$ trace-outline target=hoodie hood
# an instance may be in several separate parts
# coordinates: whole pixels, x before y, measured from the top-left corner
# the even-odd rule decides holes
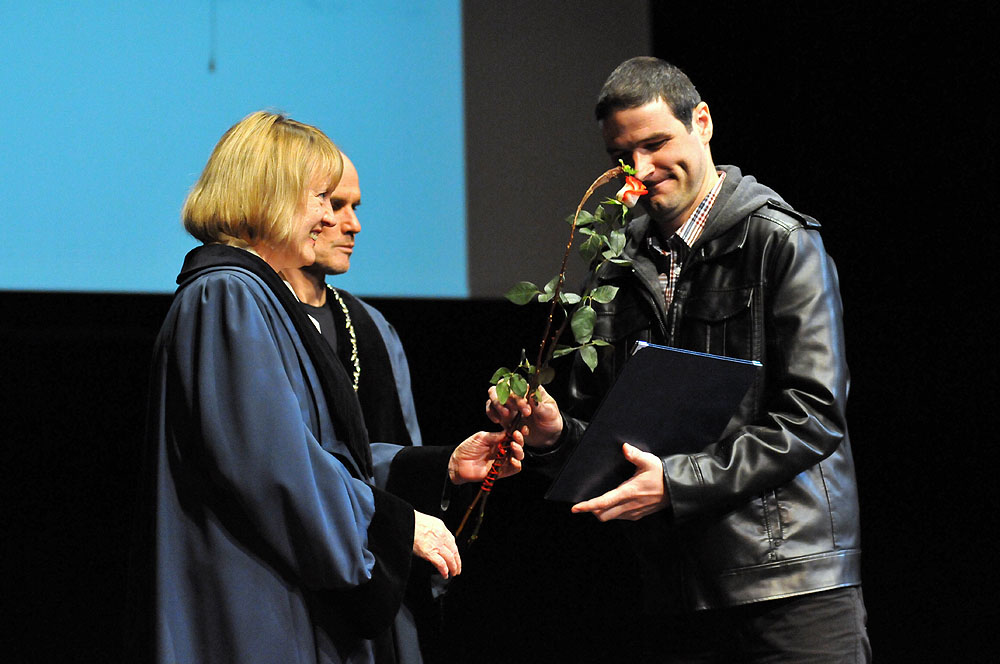
[[[744,176],[738,167],[727,165],[719,165],[718,169],[726,173],[725,180],[708,217],[702,239],[706,241],[720,235],[749,216],[753,211],[763,206],[769,199],[785,203],[780,195],[772,189],[760,183],[752,176]]]
[[[778,201],[786,204],[779,194],[772,189],[760,183],[752,176],[744,176],[738,167],[727,165],[719,165],[718,169],[727,174],[706,222],[706,227],[698,241],[699,245],[721,235],[744,220],[754,211],[766,204],[768,200]],[[646,214],[636,218],[627,225],[626,233],[630,245],[626,251],[626,257],[633,259],[644,237],[653,232],[650,215]]]

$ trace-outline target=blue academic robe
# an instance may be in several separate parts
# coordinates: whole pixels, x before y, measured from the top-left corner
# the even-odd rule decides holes
[[[148,440],[155,449],[152,458],[151,586],[146,594],[153,619],[155,658],[162,662],[295,662],[373,662],[372,631],[388,625],[399,606],[411,556],[414,514],[410,505],[374,487],[335,430],[313,361],[275,292],[253,273],[235,266],[205,270],[181,284],[156,343],[151,388]],[[383,469],[394,461],[399,447],[378,445],[374,467]]]

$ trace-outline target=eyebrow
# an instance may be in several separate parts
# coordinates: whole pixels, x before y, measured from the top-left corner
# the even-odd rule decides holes
[[[631,149],[628,147],[621,147],[617,148],[611,147],[607,147],[606,150],[609,155],[619,154],[623,152],[628,152],[637,147],[648,143],[662,141],[673,137],[673,134],[669,132],[658,132],[643,138],[632,145]]]
[[[346,205],[350,202],[346,196],[339,196],[331,195],[331,201],[344,205]],[[361,201],[359,199],[356,203],[351,204],[352,208],[356,208],[361,205]]]

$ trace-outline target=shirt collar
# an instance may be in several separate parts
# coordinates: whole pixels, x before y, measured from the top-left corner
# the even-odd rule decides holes
[[[719,179],[712,189],[702,200],[684,224],[679,228],[675,234],[688,248],[692,247],[701,235],[705,227],[708,216],[720,191],[726,175],[725,171],[719,171]]]

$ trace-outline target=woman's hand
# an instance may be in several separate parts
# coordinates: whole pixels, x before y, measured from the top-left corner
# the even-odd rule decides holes
[[[442,577],[446,579],[451,575],[457,575],[461,573],[461,560],[454,537],[441,520],[437,518],[415,510],[413,553],[431,563]]]

